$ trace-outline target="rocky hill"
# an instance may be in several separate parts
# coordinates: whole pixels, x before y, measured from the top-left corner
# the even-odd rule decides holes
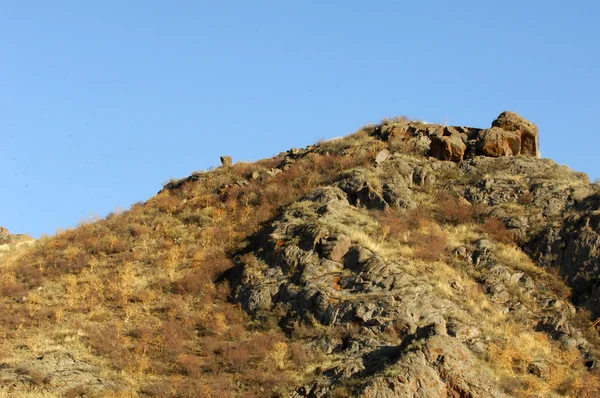
[[[587,176],[540,157],[538,127],[513,112],[504,112],[487,128],[441,126],[395,118],[364,127],[347,137],[289,151],[254,163],[233,163],[225,156],[222,167],[168,183],[155,197],[130,209],[9,251],[1,262],[0,295],[0,394],[39,396],[222,397],[226,396],[339,397],[592,397],[600,395],[600,291],[599,286],[600,189]]]

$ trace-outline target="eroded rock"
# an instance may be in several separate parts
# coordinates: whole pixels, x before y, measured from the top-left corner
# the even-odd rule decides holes
[[[500,114],[497,119],[492,122],[492,127],[497,127],[508,132],[515,132],[519,134],[520,142],[520,151],[521,155],[539,158],[540,157],[538,128],[535,124],[525,119],[516,113],[509,111],[505,111]]]
[[[459,135],[453,135],[451,136],[435,136],[431,138],[430,155],[441,160],[458,161],[463,160],[467,147]]]

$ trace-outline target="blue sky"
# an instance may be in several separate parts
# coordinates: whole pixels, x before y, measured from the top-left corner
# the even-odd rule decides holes
[[[15,233],[50,234],[93,216],[100,216],[154,196],[164,181],[218,165],[220,155],[231,155],[236,160],[256,160],[321,139],[349,134],[364,124],[390,116],[403,115],[435,122],[486,127],[502,110],[514,110],[539,125],[542,155],[590,175],[592,181],[600,176],[596,152],[599,147],[600,37],[600,1],[527,1],[258,1],[29,1],[21,0],[0,2],[0,174],[4,191],[0,198],[0,224]]]

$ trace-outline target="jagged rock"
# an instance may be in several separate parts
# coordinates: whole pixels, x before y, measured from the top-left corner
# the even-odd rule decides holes
[[[492,122],[492,127],[498,127],[507,132],[516,132],[519,134],[520,142],[520,147],[519,151],[522,155],[539,158],[540,158],[538,129],[536,125],[517,114],[516,112],[506,111],[500,114],[497,119]]]
[[[390,154],[388,150],[386,149],[384,149],[377,154],[375,158],[375,162],[376,164],[380,164],[382,163],[389,158]]]
[[[429,150],[429,155],[438,159],[458,162],[466,158],[472,158],[478,156],[485,156],[496,157],[521,155],[539,158],[538,128],[532,123],[513,112],[503,112],[492,124],[491,128],[482,130],[477,128],[456,126],[422,125],[414,123],[406,125],[403,129],[414,137],[426,137],[430,141]]]
[[[228,167],[232,166],[232,157],[230,156],[221,156],[220,159],[223,168],[224,167]]]
[[[372,252],[365,248],[360,246],[356,246],[349,251],[345,257],[345,266],[349,269],[354,270],[352,271],[358,272],[359,268],[375,255]]]
[[[278,169],[279,168],[274,168],[267,171],[266,172],[267,175],[272,177],[278,174],[282,173],[282,170]]]
[[[379,192],[377,192],[369,181],[367,175],[363,172],[359,171],[355,171],[339,183],[339,186],[348,196],[349,201],[353,204],[365,206],[368,208],[372,208],[382,210],[386,209],[389,206]]]
[[[459,341],[464,342],[472,340],[480,336],[480,331],[477,327],[469,325],[459,324],[453,321],[448,324],[448,334],[451,336],[456,337]]]
[[[321,244],[321,252],[324,257],[336,262],[340,262],[349,250],[351,246],[351,242],[350,238],[345,235],[341,234],[336,236],[325,239]]]
[[[383,199],[391,206],[396,208],[407,209],[413,209],[417,207],[416,202],[412,198],[412,192],[408,186],[404,184],[385,183],[382,188],[383,188]]]
[[[325,187],[323,188],[318,188],[308,193],[305,197],[306,200],[317,203],[321,204],[334,203],[343,206],[348,206],[349,204],[346,194],[338,187]]]

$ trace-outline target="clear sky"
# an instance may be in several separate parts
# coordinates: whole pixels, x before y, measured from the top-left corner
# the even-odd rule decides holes
[[[220,155],[231,155],[236,160],[256,160],[321,139],[349,134],[365,124],[400,114],[432,122],[487,127],[502,110],[513,110],[536,123],[540,129],[542,155],[589,175],[592,180],[600,177],[598,162],[600,102],[600,1],[562,1],[353,1],[343,0],[136,1],[132,0],[64,1],[0,1],[0,174],[3,189],[0,199],[0,224],[15,233],[28,233],[34,236],[73,226],[91,216],[102,216],[153,196],[165,181],[218,165]]]

